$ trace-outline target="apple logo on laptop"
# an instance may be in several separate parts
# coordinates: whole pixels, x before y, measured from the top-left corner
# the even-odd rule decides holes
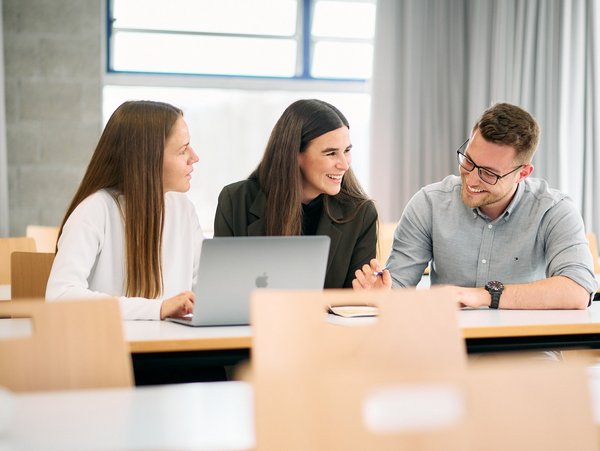
[[[257,288],[263,288],[267,287],[268,283],[268,277],[266,273],[264,271],[263,274],[257,277],[255,281],[255,284]]]

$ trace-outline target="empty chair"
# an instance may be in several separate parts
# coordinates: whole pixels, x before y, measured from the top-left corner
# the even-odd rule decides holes
[[[36,248],[38,252],[54,253],[56,250],[56,245],[58,237],[59,227],[34,225],[28,225],[26,229],[26,236],[34,239],[36,243]]]
[[[261,290],[254,292],[251,298],[251,322],[253,329],[252,370],[251,377],[255,385],[257,444],[260,449],[398,449],[398,443],[381,436],[373,443],[371,435],[345,437],[348,432],[339,419],[348,415],[360,416],[359,412],[349,410],[366,387],[355,375],[363,368],[369,368],[381,384],[394,382],[388,375],[401,374],[405,381],[452,381],[464,374],[466,363],[465,344],[458,326],[456,305],[445,300],[443,287],[430,290],[373,290],[369,291],[329,290],[322,292]],[[328,306],[370,304],[378,307],[378,318],[343,318],[328,316]],[[460,440],[453,430],[428,438],[432,447]],[[336,381],[340,378],[349,383],[342,390]]]
[[[395,231],[398,224],[393,222],[383,222],[378,224],[377,249],[377,259],[383,266],[387,261],[393,248],[394,236]],[[429,267],[425,267],[424,274],[429,274]]]
[[[600,274],[600,263],[598,247],[597,238],[595,233],[587,233],[586,236],[593,259],[594,267],[594,271],[596,274]]]
[[[504,358],[470,365],[461,377],[448,377],[441,374],[425,374],[418,378],[407,378],[404,370],[395,366],[385,371],[371,367],[332,370],[308,375],[307,385],[311,385],[306,402],[300,406],[310,406],[310,421],[323,428],[306,429],[302,422],[296,426],[305,432],[311,450],[376,450],[467,451],[560,451],[571,449],[591,451],[598,449],[599,445],[592,407],[592,395],[589,388],[589,377],[583,365]],[[295,390],[294,386],[287,386],[287,390]]]
[[[11,254],[16,251],[33,252],[37,251],[34,239],[29,237],[13,237],[9,238],[0,238],[0,285],[7,285],[11,283],[11,275],[10,271],[11,263]]]
[[[124,337],[118,301],[114,299],[102,300],[48,302],[0,302],[0,317],[13,316],[12,320],[5,319],[1,321],[17,321],[13,318],[32,318],[31,336],[1,337],[0,344],[0,385],[17,392],[31,391],[75,389],[115,387],[130,387],[133,381],[131,359]]]
[[[429,290],[288,292],[262,290],[253,293],[251,302],[253,331],[252,370],[255,398],[257,448],[263,450],[404,450],[431,450],[465,451],[494,450],[539,451],[571,449],[596,450],[598,440],[593,420],[591,398],[584,365],[528,361],[522,358],[502,359],[466,364],[464,344],[457,322],[456,305],[445,301],[444,287]],[[353,305],[366,303],[378,306],[379,318],[341,318],[329,316],[325,310],[331,305]]]
[[[394,234],[397,224],[393,222],[382,222],[378,224],[377,247],[377,258],[382,265],[386,262],[391,252],[393,246],[393,242]]]
[[[476,362],[469,367],[465,400],[470,450],[502,451],[506,450],[527,451],[598,450],[599,443],[592,405],[593,396],[590,390],[590,375],[586,366],[581,364],[534,361],[507,358]]]
[[[11,299],[34,298],[44,298],[48,279],[51,270],[55,255],[54,253],[31,252],[13,252],[11,256]]]

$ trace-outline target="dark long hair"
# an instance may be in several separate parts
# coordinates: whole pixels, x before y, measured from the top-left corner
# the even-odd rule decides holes
[[[163,163],[165,143],[173,125],[182,114],[181,110],[169,104],[149,101],[128,101],[118,107],[110,118],[102,134],[80,185],[62,221],[59,235],[72,212],[85,198],[102,189],[107,189],[117,199],[121,194],[125,203],[121,205],[125,223],[126,269],[126,295],[150,298],[156,298],[163,292],[162,277],[161,248],[164,218]]]
[[[315,99],[303,99],[293,103],[286,109],[273,128],[262,159],[257,168],[249,177],[257,179],[267,198],[265,217],[265,231],[267,235],[300,235],[302,228],[302,208],[301,203],[302,177],[298,161],[298,153],[304,152],[310,141],[324,134],[344,126],[349,127],[347,119],[337,108],[326,102]],[[341,202],[350,203],[355,206],[351,215],[345,218],[333,218],[329,206],[329,196],[324,195],[324,208],[327,215],[334,221],[340,223],[351,221],[362,207],[369,199],[360,185],[350,167],[343,177],[340,191],[335,197]]]

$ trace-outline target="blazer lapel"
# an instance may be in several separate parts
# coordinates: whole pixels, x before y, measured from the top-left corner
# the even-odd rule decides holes
[[[320,218],[316,233],[318,235],[327,235],[331,238],[327,267],[328,272],[333,261],[333,257],[336,253],[337,248],[340,244],[342,234],[337,224],[333,222],[325,212],[324,208]],[[328,198],[331,215],[336,218],[343,218],[343,211],[337,202],[330,197]]]
[[[248,231],[248,236],[261,236],[265,234],[264,219],[264,215],[266,204],[266,198],[265,194],[261,190],[258,194],[248,212],[257,219],[250,224],[249,224],[247,229]]]

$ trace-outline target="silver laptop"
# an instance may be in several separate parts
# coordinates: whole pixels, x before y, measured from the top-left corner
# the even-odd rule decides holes
[[[195,290],[195,301],[193,314],[185,318],[168,318],[172,321],[192,326],[249,325],[249,297],[252,290],[258,288],[323,290],[330,242],[329,236],[272,236],[270,237],[221,237],[203,240],[200,257],[198,278]]]

